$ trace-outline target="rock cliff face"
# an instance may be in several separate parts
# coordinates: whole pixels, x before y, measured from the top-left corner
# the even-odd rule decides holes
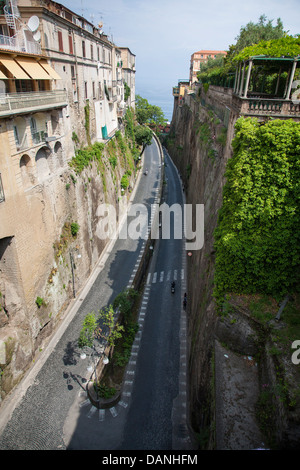
[[[231,155],[230,143],[233,132],[233,123],[229,123],[227,131],[222,122],[212,110],[200,105],[200,100],[193,96],[188,96],[187,104],[174,109],[170,133],[167,146],[169,152],[181,175],[186,195],[186,202],[190,204],[204,204],[204,244],[202,250],[194,251],[188,258],[188,284],[189,298],[188,307],[190,351],[190,394],[192,415],[191,419],[193,428],[197,430],[210,423],[211,403],[210,389],[212,368],[211,359],[214,347],[214,334],[217,320],[213,295],[214,252],[213,243],[213,233],[217,223],[218,211],[222,203],[222,190],[224,183],[224,174],[226,162]]]
[[[281,361],[271,353],[276,335],[271,333],[273,326],[264,324],[251,316],[248,300],[243,296],[230,295],[222,307],[229,310],[220,316],[213,296],[215,260],[214,245],[214,233],[218,220],[218,212],[222,204],[222,194],[225,178],[226,163],[232,155],[232,143],[235,122],[238,116],[230,103],[230,92],[213,87],[211,91],[185,95],[184,104],[175,106],[169,135],[165,143],[169,153],[181,175],[187,204],[204,204],[204,244],[201,250],[191,252],[187,258],[188,308],[187,306],[189,353],[189,390],[191,427],[199,439],[199,447],[204,448],[243,450],[260,447],[265,437],[278,448],[299,448],[300,436],[299,418],[300,414],[300,400],[295,398],[292,408],[288,403],[298,390],[299,370],[291,369],[290,356]],[[291,387],[284,400],[275,391],[264,405],[260,418],[266,420],[258,426],[257,411],[265,394],[266,383],[274,391],[283,386]],[[274,301],[272,314],[274,318],[279,305]]]

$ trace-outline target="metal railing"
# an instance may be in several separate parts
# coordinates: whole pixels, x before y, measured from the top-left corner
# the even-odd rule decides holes
[[[33,111],[49,109],[60,106],[62,107],[67,105],[67,95],[66,91],[62,90],[54,90],[56,91],[34,92],[18,93],[4,94],[0,95],[0,117],[27,111],[29,112]]]

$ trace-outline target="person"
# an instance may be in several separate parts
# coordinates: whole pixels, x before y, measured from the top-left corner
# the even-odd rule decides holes
[[[171,284],[171,288],[172,290],[175,289],[175,282],[174,280]]]
[[[186,308],[187,302],[187,295],[185,292],[183,302],[183,307]]]

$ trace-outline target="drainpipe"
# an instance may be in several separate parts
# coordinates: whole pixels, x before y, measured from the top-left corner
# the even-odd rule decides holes
[[[77,101],[79,104],[79,92],[78,75],[78,62],[76,48],[76,43],[75,38],[74,31],[72,28],[72,37],[74,50],[75,62],[75,77],[76,83],[77,97]]]

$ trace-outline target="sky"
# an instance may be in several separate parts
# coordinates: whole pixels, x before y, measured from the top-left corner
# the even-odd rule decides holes
[[[268,20],[273,20],[272,24],[276,27],[277,17],[281,19],[285,31],[292,35],[300,34],[300,0],[252,0],[245,2],[238,0],[188,0],[184,2],[180,0],[109,0],[61,0],[60,2],[75,13],[83,16],[96,26],[102,21],[104,33],[119,47],[128,47],[132,53],[136,55],[136,94],[146,98],[150,104],[161,107],[167,119],[171,121],[173,105],[172,87],[177,85],[179,79],[188,79],[191,55],[201,49],[218,50],[228,50],[229,45],[234,44],[242,26],[246,26],[250,21],[257,23],[261,15],[265,14]]]

